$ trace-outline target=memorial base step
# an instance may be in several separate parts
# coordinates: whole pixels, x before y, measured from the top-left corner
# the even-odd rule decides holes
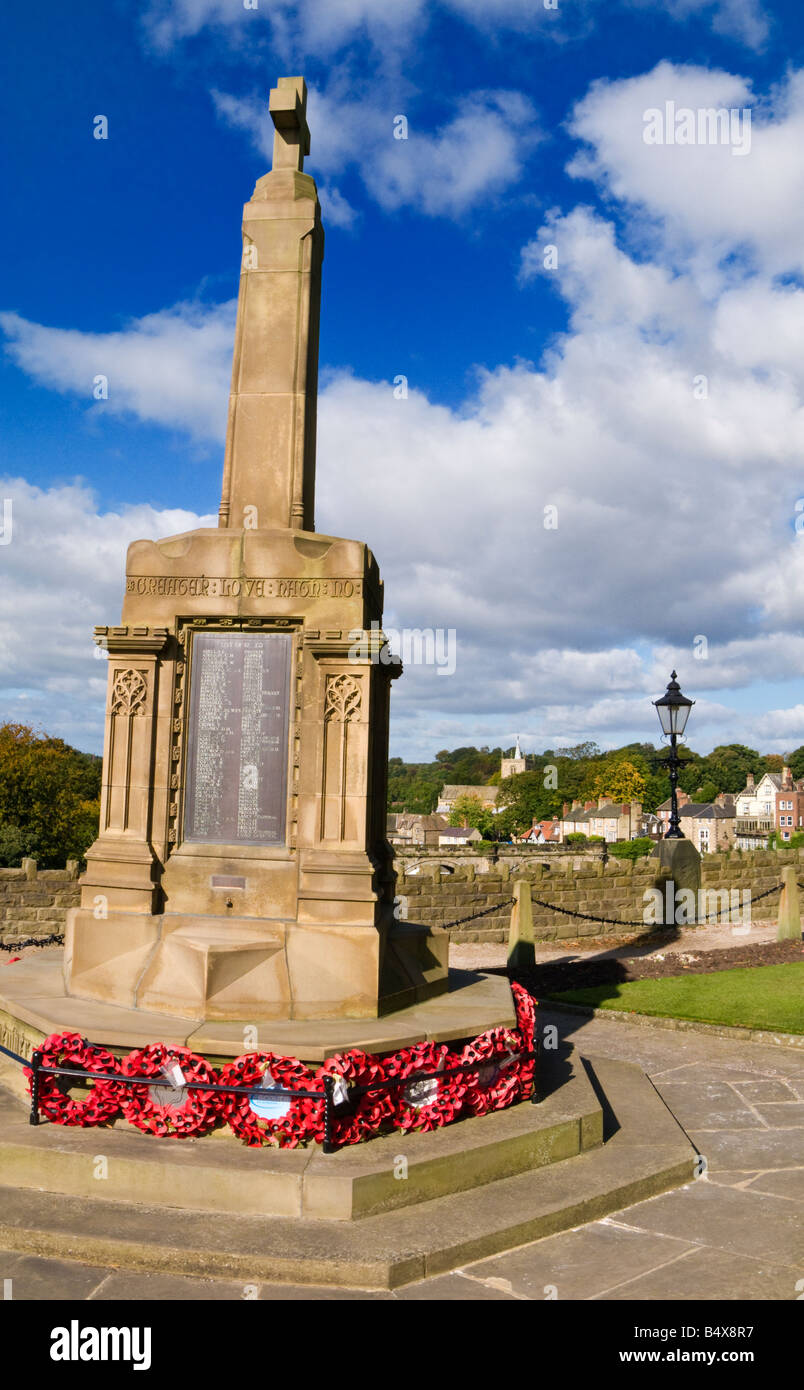
[[[6,1122],[0,1157],[0,1244],[8,1250],[136,1270],[242,1280],[389,1289],[602,1217],[693,1178],[696,1151],[643,1072],[634,1065],[603,1059],[575,1060],[571,1075],[537,1107],[528,1103],[429,1135],[394,1135],[382,1162],[408,1160],[408,1178],[349,1171],[351,1165],[376,1162],[368,1153],[323,1154],[246,1152],[246,1160],[286,1159],[286,1193],[302,1201],[304,1169],[319,1180],[318,1201],[330,1186],[329,1216],[303,1215],[299,1206],[283,1215],[245,1209],[271,1189],[276,1204],[279,1188],[266,1168],[264,1183],[240,1182],[241,1205],[232,1204],[242,1164],[215,1142],[203,1162],[218,1171],[219,1187],[215,1197],[209,1174],[204,1178],[212,1205],[203,1212],[181,1208],[205,1140],[197,1140],[194,1155],[178,1144],[161,1159],[125,1160],[163,1166],[160,1182],[139,1190],[138,1201],[99,1195],[107,1178],[89,1177],[90,1162],[106,1157],[110,1174],[122,1160],[115,1146],[124,1137],[113,1131],[72,1131],[76,1144],[41,1127],[9,1136]],[[580,1103],[574,1124],[573,1153],[565,1154],[569,1130],[555,1111],[550,1139],[550,1105],[560,1107],[583,1071],[596,1094],[596,1110],[589,1115],[584,1082],[574,1090]],[[388,1205],[390,1185],[413,1181],[412,1200]],[[515,1132],[524,1115],[536,1117],[530,1139]],[[161,1141],[138,1135],[139,1147]],[[58,1184],[81,1192],[50,1190]],[[448,1158],[444,1143],[457,1145]]]

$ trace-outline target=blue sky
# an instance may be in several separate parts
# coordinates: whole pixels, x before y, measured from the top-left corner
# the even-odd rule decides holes
[[[61,5],[45,0],[33,12],[8,8],[0,20],[2,121],[6,135],[0,305],[0,477],[14,508],[11,543],[0,546],[0,717],[30,721],[88,748],[101,748],[104,672],[92,653],[91,626],[119,619],[125,546],[133,538],[182,530],[217,511],[240,248],[240,208],[268,163],[267,93],[279,75],[303,72],[310,88],[311,159],[327,227],[322,314],[317,528],[367,540],[383,567],[389,625],[456,630],[456,673],[413,667],[394,691],[392,752],[421,759],[456,743],[556,746],[591,736],[604,746],[655,734],[652,707],[674,663],[697,704],[689,741],[700,749],[732,740],[782,752],[804,742],[801,544],[794,505],[804,494],[802,376],[804,21],[796,5],[751,0],[562,0],[550,11],[534,0],[257,0],[221,0]],[[750,149],[648,146],[643,137],[644,111],[666,103],[752,112]],[[109,375],[109,401],[92,402],[94,374]],[[392,139],[397,114],[408,118],[408,141]],[[96,115],[108,117],[109,139],[92,138]],[[559,267],[545,270],[544,246],[555,244]],[[408,399],[395,400],[392,381],[407,376]],[[545,529],[545,506],[557,507],[558,527]]]

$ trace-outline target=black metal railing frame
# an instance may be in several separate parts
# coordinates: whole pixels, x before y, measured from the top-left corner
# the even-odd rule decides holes
[[[393,1077],[363,1085],[350,1086],[348,1101],[336,1106],[333,1092],[338,1076],[330,1074],[322,1078],[324,1091],[291,1090],[277,1086],[271,1088],[271,1095],[291,1099],[324,1100],[324,1127],[322,1153],[329,1154],[339,1150],[332,1137],[333,1120],[339,1114],[348,1116],[355,1100],[366,1094],[408,1087],[425,1080],[442,1079],[455,1075],[478,1072],[495,1062],[492,1057],[458,1065],[436,1072],[416,1072],[403,1077]],[[0,1044],[0,1051],[31,1071],[31,1105],[29,1119],[31,1125],[39,1125],[39,1089],[41,1075],[68,1076],[83,1080],[104,1080],[119,1086],[138,1085],[165,1087],[165,1077],[135,1077],[112,1073],[91,1072],[81,1068],[43,1065],[41,1051],[35,1049],[29,1061]],[[252,1086],[224,1085],[217,1083],[191,1081],[184,1089],[253,1095],[259,1089]],[[537,1038],[533,1048],[525,1052],[519,1052],[511,1059],[521,1063],[537,1059],[540,1051]],[[541,1099],[534,1068],[533,1087],[529,1102],[537,1104]]]

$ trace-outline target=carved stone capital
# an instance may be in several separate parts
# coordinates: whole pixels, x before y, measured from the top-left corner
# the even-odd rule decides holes
[[[156,655],[163,651],[167,644],[170,634],[168,628],[130,625],[117,627],[99,626],[94,628],[94,640],[97,645],[115,655],[136,654],[149,654]]]

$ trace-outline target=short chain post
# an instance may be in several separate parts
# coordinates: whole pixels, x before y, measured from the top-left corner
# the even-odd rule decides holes
[[[324,1130],[322,1150],[324,1154],[329,1154],[335,1151],[335,1146],[332,1141],[333,1095],[335,1082],[333,1076],[327,1075],[324,1079],[325,1100],[324,1119]]]
[[[541,1079],[540,1065],[541,1061],[541,1042],[534,1034],[533,1045],[534,1056],[533,1085],[532,1094],[530,1099],[532,1104],[539,1104],[541,1100],[541,1087],[540,1083]]]
[[[31,1084],[31,1104],[29,1120],[29,1125],[39,1125],[39,1082],[42,1054],[41,1050],[35,1050],[32,1055],[31,1062],[32,1079]]]

